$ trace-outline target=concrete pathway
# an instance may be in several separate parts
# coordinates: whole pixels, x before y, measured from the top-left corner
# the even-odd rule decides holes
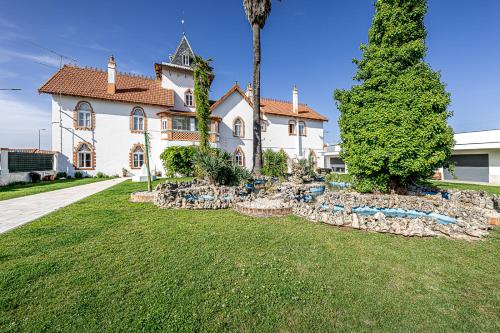
[[[3,233],[39,218],[61,208],[120,183],[128,178],[116,178],[114,179],[57,190],[8,200],[0,201],[0,233]]]

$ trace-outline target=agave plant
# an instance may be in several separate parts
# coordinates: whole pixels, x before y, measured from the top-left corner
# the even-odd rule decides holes
[[[195,163],[198,175],[208,180],[213,185],[237,185],[244,180],[250,179],[250,175],[249,171],[233,162],[232,156],[224,150],[212,148],[207,150],[198,150],[195,156]]]

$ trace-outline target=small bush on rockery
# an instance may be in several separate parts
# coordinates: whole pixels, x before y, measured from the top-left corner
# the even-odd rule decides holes
[[[349,183],[353,183],[353,181],[352,176],[346,173],[338,173],[332,172],[325,177],[325,180],[328,182],[338,182]]]
[[[262,174],[266,176],[276,177],[280,178],[284,178],[286,176],[288,169],[288,157],[286,153],[282,150],[276,152],[268,149],[263,152],[263,163]]]

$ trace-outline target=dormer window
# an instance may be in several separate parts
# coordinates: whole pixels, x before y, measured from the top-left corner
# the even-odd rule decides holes
[[[193,98],[193,94],[191,90],[187,90],[185,93],[185,105],[190,107],[194,106]]]
[[[190,66],[190,58],[188,54],[184,54],[183,56],[182,54],[182,62],[184,66]]]

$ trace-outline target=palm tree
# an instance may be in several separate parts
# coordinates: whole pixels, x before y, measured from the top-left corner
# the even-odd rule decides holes
[[[254,143],[253,152],[253,173],[260,176],[262,165],[262,153],[260,107],[260,66],[261,58],[260,35],[260,31],[264,26],[267,18],[271,11],[271,0],[243,0],[243,5],[249,22],[252,28],[253,34],[254,63],[253,66],[253,139]]]

